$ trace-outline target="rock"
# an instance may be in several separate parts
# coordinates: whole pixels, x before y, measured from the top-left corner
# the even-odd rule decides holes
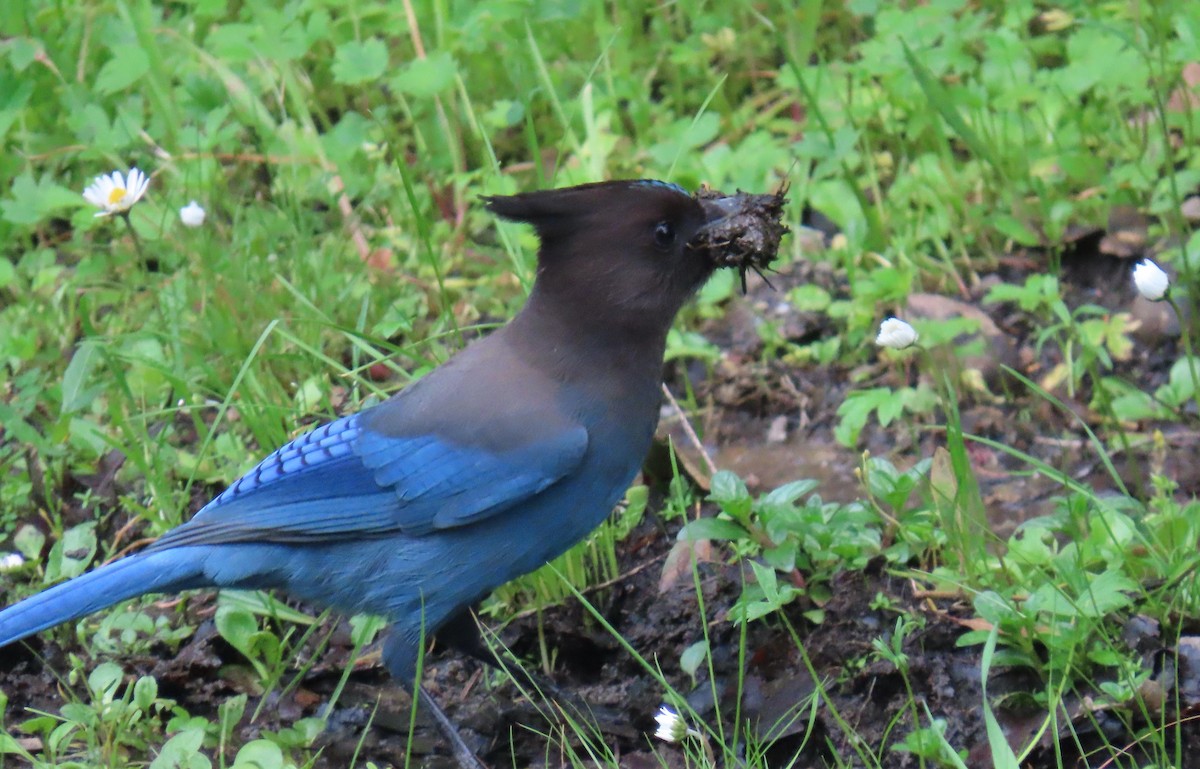
[[[1184,200],[1180,208],[1181,214],[1189,221],[1195,223],[1200,221],[1200,196],[1191,196]]]
[[[1110,213],[1105,234],[1101,239],[1098,248],[1101,253],[1126,259],[1138,257],[1144,254],[1148,244],[1148,233],[1151,222],[1149,218],[1136,209],[1128,206],[1115,206]]]
[[[958,348],[969,344],[976,339],[983,339],[983,350],[960,356],[962,368],[978,370],[986,381],[990,382],[996,378],[1002,364],[1012,366],[1017,363],[1016,350],[1012,342],[999,328],[989,315],[975,306],[959,300],[937,294],[917,293],[908,298],[907,315],[912,319],[948,320],[955,318],[969,318],[978,322],[978,331],[961,335],[953,341]]]
[[[1131,333],[1132,337],[1142,343],[1150,342],[1165,337],[1177,337],[1180,333],[1180,325],[1178,317],[1169,303],[1165,301],[1150,301],[1139,295],[1135,295],[1129,306],[1130,315],[1138,325]],[[1181,302],[1181,306],[1186,311],[1186,306]]]
[[[776,444],[784,443],[787,439],[788,432],[787,429],[787,416],[781,415],[774,418],[769,425],[765,439],[767,443]]]

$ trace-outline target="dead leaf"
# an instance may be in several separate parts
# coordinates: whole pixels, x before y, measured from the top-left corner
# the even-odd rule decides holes
[[[946,448],[939,447],[935,450],[930,473],[930,486],[939,502],[945,502],[953,505],[957,497],[958,483],[955,475],[951,457]]]
[[[658,588],[659,594],[663,594],[676,586],[684,576],[690,576],[692,569],[692,560],[693,554],[697,563],[712,562],[712,544],[710,540],[694,540],[684,539],[676,542],[672,547],[666,558],[660,578]]]
[[[1169,99],[1167,106],[1168,111],[1179,112],[1186,112],[1200,107],[1200,62],[1189,62],[1183,66],[1181,73],[1182,84],[1174,90]]]

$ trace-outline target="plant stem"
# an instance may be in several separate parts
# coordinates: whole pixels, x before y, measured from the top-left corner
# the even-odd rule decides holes
[[[1186,321],[1177,302],[1168,293],[1164,298],[1169,304],[1175,313],[1180,327],[1184,350],[1188,363],[1192,389],[1192,397],[1200,410],[1200,377],[1197,373],[1197,363],[1193,350],[1190,335],[1190,323]]]
[[[1086,368],[1091,380],[1093,395],[1104,417],[1110,420],[1116,431],[1125,459],[1126,468],[1132,473],[1134,487],[1139,494],[1147,492],[1140,464],[1134,460],[1129,438],[1120,419],[1117,415],[1113,406],[1111,396],[1102,383],[1098,363],[1092,358],[1087,361]]]
[[[707,736],[697,730],[689,728],[688,735],[695,737],[700,744],[705,754],[708,769],[715,769],[716,765],[715,759],[715,755]]]
[[[131,236],[140,261],[143,266],[147,265],[147,260],[139,237],[131,221],[129,211],[127,210],[119,214],[126,224]]]

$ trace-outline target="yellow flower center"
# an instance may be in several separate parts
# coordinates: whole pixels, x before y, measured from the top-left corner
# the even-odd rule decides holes
[[[110,192],[108,196],[108,205],[117,205],[125,196],[127,191],[123,188],[119,187],[114,187]]]

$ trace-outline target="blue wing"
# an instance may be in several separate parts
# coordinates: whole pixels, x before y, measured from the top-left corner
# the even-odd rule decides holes
[[[404,436],[382,434],[367,427],[365,413],[348,416],[317,428],[278,449],[201,510],[189,522],[167,533],[151,547],[155,549],[186,545],[257,541],[308,543],[405,533],[416,537],[436,530],[463,526],[511,509],[561,480],[580,464],[588,445],[587,430],[578,424],[531,441],[515,441],[501,448],[466,445],[430,433]]]

